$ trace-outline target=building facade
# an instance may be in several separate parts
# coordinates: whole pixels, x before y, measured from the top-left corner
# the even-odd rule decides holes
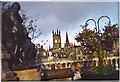
[[[58,49],[61,48],[61,35],[59,30],[59,33],[57,28],[57,32],[52,31],[54,32],[52,32],[53,36],[53,47],[54,49]]]
[[[80,46],[76,46],[74,43],[74,46],[72,42],[71,44],[69,40],[68,32],[66,32],[66,40],[64,44],[64,47],[61,47],[61,33],[59,29],[59,32],[57,28],[57,31],[52,31],[53,39],[53,48],[50,48],[49,46],[49,51],[53,52],[52,53],[52,56],[54,56],[54,58],[58,58],[58,59],[62,58],[69,59],[83,59],[84,58],[80,49]],[[82,58],[79,58],[80,57]]]

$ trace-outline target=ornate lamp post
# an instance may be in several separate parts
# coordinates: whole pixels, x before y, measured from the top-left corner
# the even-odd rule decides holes
[[[75,40],[76,38],[77,42],[80,42],[82,46],[81,49],[83,52],[83,54],[91,54],[95,51],[98,53],[99,61],[100,63],[101,61],[100,65],[102,65],[101,62],[102,64],[102,59],[105,57],[101,54],[104,54],[105,56],[105,52],[103,51],[106,51],[106,58],[107,56],[107,52],[112,50],[113,44],[113,43],[117,41],[119,37],[119,31],[116,27],[116,25],[111,25],[111,21],[109,17],[108,16],[102,16],[97,20],[97,24],[96,21],[93,19],[89,19],[86,21],[84,26],[81,25],[83,29],[82,33],[80,33],[76,36]],[[109,20],[109,22],[107,26],[105,26],[104,34],[103,32],[102,34],[99,28],[99,25],[100,19],[104,18],[105,17]],[[85,28],[89,25],[88,24],[89,21],[93,21],[95,24],[95,28],[92,30]],[[91,58],[92,55],[89,57]]]
[[[85,28],[88,26],[88,22],[91,21],[93,21],[95,24],[95,28],[93,29],[94,33],[96,31],[97,33],[97,28],[96,21],[93,19],[88,19],[85,23]],[[91,56],[94,51],[93,49],[92,51],[90,51],[84,54],[89,54],[90,56],[90,60],[91,58]],[[90,46],[89,47],[90,49]]]
[[[109,19],[108,27],[109,25],[110,27],[111,22],[110,18],[107,16],[102,16],[98,19],[97,23],[96,25],[96,21],[93,19],[88,19],[85,23],[85,27],[89,26],[88,25],[88,21],[92,20],[95,24],[95,26],[94,30],[98,31],[99,35],[101,32],[99,28],[99,22],[101,18],[105,17]],[[97,26],[98,24],[98,28]]]
[[[88,19],[85,23],[85,27],[87,27],[88,23],[88,21],[92,20],[95,24],[94,32],[96,30],[97,33],[97,28],[96,21],[93,19]]]
[[[94,33],[97,33],[95,34],[99,35],[102,41],[100,43],[102,44],[106,42],[105,37],[102,37],[101,34],[102,34],[99,28],[99,23],[100,19],[103,19],[101,18],[105,17],[109,19],[108,28],[111,24],[111,21],[109,17],[107,16],[102,16],[98,19],[98,20],[96,25],[96,21],[93,19],[88,19],[85,23],[85,29],[88,25],[88,21],[92,20],[95,24],[95,28],[93,29]],[[104,44],[106,51],[110,51],[107,49],[110,49],[106,47],[110,47],[106,44]],[[102,62],[101,58],[99,56],[99,61]],[[92,53],[94,51],[93,49]],[[96,45],[98,45],[97,43]],[[98,26],[98,27],[97,28],[97,26]],[[96,31],[97,32],[95,32],[95,31]],[[112,46],[112,45],[111,44],[111,46]],[[107,54],[106,53],[106,55],[107,55]],[[101,64],[100,63],[100,65],[101,65]]]
[[[110,18],[107,16],[102,16],[98,19],[97,23],[98,27],[98,33],[102,33],[101,32],[99,29],[99,23],[100,19],[104,17],[108,18],[109,21],[108,26],[110,26],[111,22]]]

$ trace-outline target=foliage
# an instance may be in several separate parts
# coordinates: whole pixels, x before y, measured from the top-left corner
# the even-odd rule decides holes
[[[86,73],[89,74],[98,74],[109,75],[115,72],[115,67],[114,67],[110,65],[105,65],[107,66],[103,66],[96,68],[89,69]]]
[[[105,37],[106,40],[110,40],[117,41],[119,40],[119,30],[120,29],[116,28],[117,24],[115,25],[109,26],[105,26],[105,29],[103,29],[104,31],[104,33],[103,33]]]
[[[101,36],[96,32],[86,28],[83,28],[83,31],[77,35],[75,39],[76,39],[76,41],[81,43],[81,49],[84,55],[89,54],[93,54],[94,50],[95,51],[99,52],[101,50],[101,46],[102,47],[105,45],[101,44]]]
[[[35,39],[39,37],[41,34],[41,32],[39,28],[37,31],[37,27],[35,23],[36,23],[37,19],[33,20],[31,16],[27,16],[26,13],[26,11],[22,9],[21,9],[19,13],[21,17],[23,20],[22,24],[27,30],[27,32],[29,36],[31,39]],[[3,12],[8,9],[10,9],[11,5],[11,2],[1,2],[0,3],[2,3],[2,12]]]
[[[119,49],[117,49],[113,54],[117,56],[119,56]]]
[[[101,59],[106,58],[107,58],[107,52],[104,50],[100,50],[99,53],[100,58],[103,58]]]
[[[2,3],[2,12],[3,12],[8,9],[10,8],[11,4],[10,2],[1,2],[0,3]]]
[[[23,21],[22,25],[25,27],[26,27],[28,33],[30,38],[33,39],[34,39],[38,38],[41,34],[40,29],[37,30],[37,28],[36,23],[37,19],[34,20],[34,18],[33,20],[31,16],[27,16],[26,13],[26,11],[22,9],[20,11],[21,18],[22,16]]]
[[[104,33],[103,34],[104,39],[105,49],[109,51],[110,51],[114,50],[112,49],[114,41],[116,43],[119,39],[119,29],[117,28],[117,24],[109,26],[105,26],[105,29],[103,29]]]
[[[94,31],[94,30],[87,29],[86,26],[82,26],[81,24],[83,30],[79,33],[78,34],[75,39],[76,39],[77,42],[80,42],[81,46],[81,49],[84,55],[88,54],[88,55],[90,56],[87,56],[91,58],[94,51],[96,51],[98,55],[99,60],[104,58],[105,56],[106,58],[106,53],[108,53],[104,51],[111,51],[113,46],[113,42],[114,42],[118,41],[119,37],[119,31],[117,27],[116,28],[117,24],[115,25],[105,26],[105,29],[103,29],[103,33],[98,34],[100,33]]]

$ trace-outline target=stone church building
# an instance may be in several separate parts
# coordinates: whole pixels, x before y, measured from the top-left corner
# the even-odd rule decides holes
[[[61,44],[61,34],[60,30],[57,29],[57,31],[52,31],[53,39],[53,48],[50,48],[49,51],[51,51],[53,56],[56,58],[67,58],[76,59],[80,59],[84,58],[82,57],[83,56],[81,50],[80,51],[80,46],[76,46],[75,43],[73,44],[69,42],[69,39],[67,31],[66,34],[66,40],[64,44],[64,46],[62,49]],[[81,58],[79,57],[81,57],[83,58]]]

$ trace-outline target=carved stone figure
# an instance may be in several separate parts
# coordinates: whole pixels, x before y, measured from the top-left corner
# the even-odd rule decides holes
[[[36,50],[35,46],[31,41],[31,40],[28,36],[28,34],[25,27],[22,24],[23,21],[18,12],[19,12],[20,8],[20,7],[19,3],[15,2],[16,3],[13,3],[10,9],[7,9],[4,13],[3,11],[2,18],[2,45],[4,45],[5,49],[6,47],[8,53],[10,54],[10,58],[9,67],[11,70],[16,70],[34,67],[38,66],[35,64],[36,54]]]

